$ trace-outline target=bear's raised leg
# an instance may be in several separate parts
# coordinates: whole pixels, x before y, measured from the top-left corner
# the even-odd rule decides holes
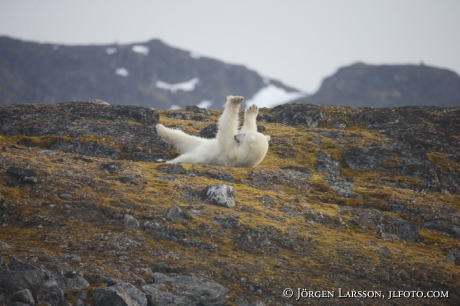
[[[240,132],[242,133],[251,132],[257,132],[257,127],[256,120],[259,108],[255,105],[251,106],[245,110],[244,121],[243,127],[242,127]]]
[[[244,100],[244,98],[239,96],[228,96],[226,101],[225,108],[219,120],[218,127],[218,132],[216,137],[218,142],[218,146],[225,152],[233,144],[228,140],[233,138],[238,132],[238,113],[240,105]]]
[[[179,130],[170,129],[161,124],[156,125],[156,129],[160,137],[167,143],[171,145],[182,153],[187,153],[193,151],[197,147],[206,141],[206,139],[190,135],[185,134],[183,131]]]

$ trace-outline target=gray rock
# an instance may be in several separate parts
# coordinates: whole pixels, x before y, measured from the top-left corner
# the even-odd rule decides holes
[[[318,105],[305,104],[301,104],[289,103],[291,104],[286,104],[275,107],[272,112],[276,114],[276,121],[280,123],[292,126],[301,126],[314,127],[318,126],[321,121],[325,119],[325,116],[320,106]]]
[[[74,140],[76,141],[71,145],[63,142],[57,142],[50,145],[49,150],[60,150],[66,152],[73,152],[89,156],[101,157],[105,158],[118,159],[118,150],[109,146],[104,145],[97,142],[87,142],[81,145],[78,140]]]
[[[138,220],[131,215],[127,214],[125,214],[124,217],[124,227],[127,229],[134,230],[139,228],[140,226],[140,224]]]
[[[73,196],[72,195],[67,193],[62,193],[64,194],[60,194],[59,197],[64,200],[72,200],[73,198]]]
[[[344,179],[329,177],[331,178],[325,178],[325,181],[328,182],[332,190],[336,192],[339,196],[344,197],[349,197],[354,193],[351,188],[352,186],[353,188],[353,184]]]
[[[137,181],[134,178],[128,177],[125,176],[125,177],[114,178],[114,180],[116,180],[124,184],[126,184],[139,185]]]
[[[155,273],[155,283],[151,285],[146,285],[141,288],[150,296],[149,302],[153,305],[188,305],[192,306],[196,305],[213,306],[225,305],[229,297],[229,290],[219,284],[200,276],[196,276],[195,274],[188,274],[172,277],[168,277],[159,273]],[[169,288],[167,294],[157,291],[165,285]],[[159,304],[153,304],[154,301]]]
[[[126,283],[123,280],[115,278],[112,278],[108,280],[107,285],[109,287],[114,285]]]
[[[35,301],[31,292],[29,289],[23,289],[12,294],[11,299],[14,302],[19,302],[24,303],[30,305],[35,305]]]
[[[448,224],[450,223],[444,220],[429,220],[423,224],[423,227],[434,230],[440,231],[446,233],[455,238],[460,238],[460,227],[454,224]]]
[[[76,290],[80,290],[88,287],[91,285],[82,276],[74,274],[70,277],[64,277],[62,276],[57,279],[58,282],[60,287],[65,289],[66,292],[70,292]]]
[[[74,262],[81,262],[81,257],[77,255],[73,254],[64,253],[62,256],[64,260]]]
[[[388,161],[390,156],[390,152],[388,149],[377,146],[373,147],[363,148],[356,147],[345,150],[343,154],[343,160],[345,165],[354,170],[359,171],[384,170],[382,164]]]
[[[8,244],[2,241],[0,241],[0,249],[9,249],[10,247]]]
[[[29,264],[18,261],[14,257],[8,266],[9,269],[0,271],[0,288],[11,295],[16,292],[26,288],[30,290],[33,296],[40,296],[40,300],[51,304],[52,305],[65,305],[65,301],[64,294],[66,289],[61,287],[58,282],[57,277],[42,266],[38,268]]]
[[[331,155],[323,153],[324,152],[320,152],[316,155],[317,159],[317,170],[320,172],[324,172],[334,176],[336,176],[340,175],[340,171],[336,168],[339,164],[339,162],[335,160],[331,157]]]
[[[418,178],[422,180],[426,189],[439,192],[441,189],[441,183],[439,179],[438,175],[436,171],[436,167],[427,161],[414,161],[410,160],[406,161],[397,167],[397,170],[400,171],[401,175],[414,177]]]
[[[145,294],[132,285],[128,283],[121,284],[117,284],[109,287],[104,287],[96,289],[93,293],[93,297],[96,302],[97,306],[147,306],[147,299]]]
[[[185,247],[199,247],[203,245],[204,244],[202,241],[190,239],[187,234],[174,229],[170,229],[166,228],[161,231],[155,231],[155,232],[148,229],[145,231],[149,234],[154,238],[159,241],[166,240],[164,241],[169,241],[177,243]]]
[[[191,169],[188,173],[189,175],[193,175],[202,176],[228,182],[234,182],[235,180],[228,172],[220,168],[214,167],[208,169],[204,171],[200,171],[195,168]]]
[[[156,162],[165,158],[165,154],[151,154],[143,152],[135,152],[131,155],[133,155],[133,159],[136,161],[152,162]]]
[[[179,163],[177,164],[171,164],[161,165],[157,167],[157,169],[163,172],[170,174],[186,174],[186,172],[182,165]]]
[[[223,185],[212,185],[205,188],[201,191],[201,196],[202,200],[211,204],[231,208],[235,206],[235,192],[233,186]]]
[[[164,217],[165,217],[165,219],[171,222],[184,221],[188,220],[192,218],[188,213],[178,206],[176,205],[172,205],[167,211]]]
[[[420,229],[419,226],[413,223],[400,219],[394,219],[393,223],[397,230],[399,236],[409,241],[414,242],[418,239]]]
[[[85,302],[84,301],[80,299],[76,299],[74,302],[74,306],[85,306]]]
[[[196,305],[189,298],[182,296],[177,296],[173,294],[163,290],[158,289],[155,285],[144,285],[142,288],[146,294],[148,305],[161,306],[179,306]]]
[[[81,290],[79,290],[76,295],[77,298],[84,300],[87,298],[87,295],[85,291]]]
[[[38,177],[36,171],[32,169],[23,168],[19,167],[9,167],[6,172],[9,177],[16,183],[21,184],[36,184],[38,181]]]
[[[215,224],[220,225],[225,228],[229,228],[233,229],[238,228],[240,227],[240,223],[237,219],[232,217],[226,218],[222,218],[214,217],[212,220]]]
[[[99,166],[110,173],[114,174],[122,172],[124,169],[124,164],[120,162],[107,162],[105,163],[100,163]]]
[[[242,234],[238,240],[238,242],[247,246],[254,249],[255,248],[261,248],[263,249],[268,247],[269,245],[268,237],[267,233],[263,230],[249,230]]]
[[[205,138],[211,139],[216,138],[216,137],[218,130],[218,124],[214,123],[205,127],[199,134],[200,137]]]

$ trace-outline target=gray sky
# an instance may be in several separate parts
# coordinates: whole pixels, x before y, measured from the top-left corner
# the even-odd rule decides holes
[[[360,61],[370,64],[418,64],[422,61],[427,65],[445,68],[460,72],[460,0],[263,0],[77,0],[0,0],[0,34],[31,41],[65,44],[96,44],[144,42],[153,38],[159,38],[169,45],[221,60],[228,63],[241,64],[258,71],[261,75],[280,80],[286,84],[310,93],[317,90],[323,78],[332,74],[340,67]]]

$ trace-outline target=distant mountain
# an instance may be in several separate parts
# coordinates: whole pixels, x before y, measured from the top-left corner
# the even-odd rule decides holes
[[[421,65],[383,65],[379,66],[357,63],[350,66],[341,68],[333,75],[324,79],[320,88],[316,94],[294,101],[300,103],[326,104],[356,107],[386,107],[409,106],[460,106],[460,76],[453,71]]]
[[[156,39],[143,43],[119,45],[105,45],[73,46],[27,42],[7,37],[0,37],[0,105],[16,103],[53,103],[63,101],[83,101],[98,99],[114,104],[143,106],[151,108],[174,108],[195,105],[216,109],[220,109],[227,95],[243,95],[247,102],[265,106],[274,106],[304,96],[301,92],[280,82],[262,77],[258,73],[243,66],[227,64],[217,60],[200,56],[191,52],[173,48]]]

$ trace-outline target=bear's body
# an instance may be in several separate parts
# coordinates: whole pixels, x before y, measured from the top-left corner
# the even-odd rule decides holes
[[[238,113],[240,105],[244,100],[242,97],[228,96],[225,108],[219,120],[218,127],[218,132],[215,139],[209,139],[188,135],[181,131],[167,128],[160,124],[156,126],[157,132],[163,140],[175,148],[180,151],[181,155],[168,163],[202,164],[236,167],[255,167],[263,160],[268,150],[268,143],[270,137],[257,132],[256,118],[258,113],[258,107],[254,105],[248,108],[245,112],[243,127],[238,132]]]

